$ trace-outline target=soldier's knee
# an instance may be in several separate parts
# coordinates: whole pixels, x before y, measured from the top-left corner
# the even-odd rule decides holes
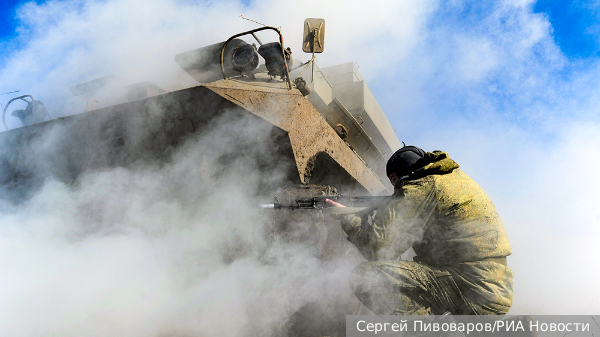
[[[352,291],[356,294],[365,292],[367,287],[370,282],[368,280],[372,278],[368,276],[369,272],[371,268],[371,262],[364,262],[355,267],[351,272],[349,280]]]
[[[360,264],[353,269],[350,276],[350,286],[354,293],[375,291],[378,292],[393,292],[400,288],[411,287],[419,287],[426,278],[425,267],[413,262],[401,261],[369,261]]]
[[[390,287],[389,281],[381,267],[383,262],[377,261],[368,261],[360,264],[353,269],[350,275],[350,286],[355,295],[377,292],[388,292],[393,290]]]

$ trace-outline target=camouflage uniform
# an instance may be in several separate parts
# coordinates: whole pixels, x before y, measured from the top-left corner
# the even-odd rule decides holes
[[[512,291],[513,271],[506,266],[506,256],[511,255],[511,248],[501,220],[488,196],[477,184],[458,168],[458,164],[448,157],[445,152],[436,151],[425,154],[425,159],[428,164],[414,172],[409,180],[405,180],[401,187],[387,203],[378,207],[372,218],[372,226],[367,222],[364,214],[343,216],[342,226],[350,241],[356,245],[369,262],[362,263],[353,270],[350,283],[357,297],[376,314],[441,314],[448,311],[454,314],[506,314],[512,303]],[[419,262],[399,261],[399,256],[412,246],[417,255],[414,260]]]

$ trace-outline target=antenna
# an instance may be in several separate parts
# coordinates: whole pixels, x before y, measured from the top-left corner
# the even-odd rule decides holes
[[[0,95],[0,96],[8,94],[20,92],[21,90],[20,88],[19,90],[8,92],[1,94]]]
[[[275,27],[267,25],[264,24],[259,22],[245,17],[241,14],[240,13],[240,17],[243,19],[256,23],[265,27],[278,28],[276,29],[281,30],[281,27]]]

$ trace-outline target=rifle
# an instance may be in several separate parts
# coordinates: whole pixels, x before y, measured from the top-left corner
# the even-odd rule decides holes
[[[340,195],[336,196],[324,196],[309,198],[297,199],[288,205],[280,204],[276,197],[274,203],[261,205],[260,207],[264,209],[289,209],[293,210],[298,209],[305,209],[322,210],[326,209],[331,213],[343,214],[356,213],[381,203],[392,197],[390,196],[347,196]],[[327,204],[326,198],[344,205],[348,207],[334,207]]]

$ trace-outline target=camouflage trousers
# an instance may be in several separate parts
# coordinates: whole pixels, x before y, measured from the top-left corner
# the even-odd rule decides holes
[[[443,268],[438,268],[415,262],[403,261],[373,261],[360,264],[353,270],[350,279],[350,285],[355,294],[367,308],[377,315],[439,315],[449,311],[452,315],[492,314],[500,314],[490,312],[481,306],[473,303],[465,297],[457,285],[451,273]]]

